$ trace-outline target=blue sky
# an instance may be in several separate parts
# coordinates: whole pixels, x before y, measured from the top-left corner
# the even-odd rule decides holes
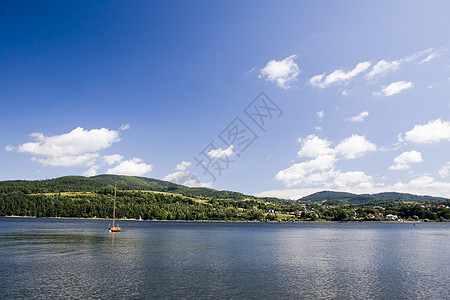
[[[330,190],[366,193],[394,191],[450,197],[450,26],[449,1],[264,1],[3,1],[0,5],[0,147],[0,180],[52,178],[67,175],[123,174],[158,178],[192,186],[205,186],[264,196],[275,196],[294,199],[321,190]]]

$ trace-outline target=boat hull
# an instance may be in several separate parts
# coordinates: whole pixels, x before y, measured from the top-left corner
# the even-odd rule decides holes
[[[112,227],[108,230],[111,232],[120,232],[121,230],[121,228],[119,227]]]

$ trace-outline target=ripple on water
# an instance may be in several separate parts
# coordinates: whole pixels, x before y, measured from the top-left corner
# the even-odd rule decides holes
[[[5,299],[105,299],[109,298],[130,299],[268,299],[390,299],[394,298],[413,299],[449,299],[449,274],[450,232],[449,224],[422,224],[418,226],[403,226],[399,224],[280,224],[149,222],[122,222],[123,232],[116,234],[107,234],[105,222],[100,220],[28,220],[11,222],[0,217],[0,225],[3,230],[0,234],[0,295]],[[71,226],[84,229],[79,232],[72,232]],[[32,233],[26,228],[34,228]]]

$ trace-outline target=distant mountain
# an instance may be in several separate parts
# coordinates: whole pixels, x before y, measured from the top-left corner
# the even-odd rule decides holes
[[[368,200],[392,200],[408,202],[424,202],[429,201],[436,202],[449,200],[449,199],[440,197],[424,196],[415,195],[407,193],[388,192],[373,194],[355,194],[343,192],[321,191],[298,199],[298,201],[303,202],[312,202],[335,201],[340,201],[345,202],[356,203]]]

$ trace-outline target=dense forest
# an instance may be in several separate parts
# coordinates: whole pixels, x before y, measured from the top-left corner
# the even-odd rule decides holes
[[[154,179],[139,177],[108,175],[102,175],[93,177],[71,176],[39,181],[0,181],[0,216],[63,217],[98,218],[112,218],[114,185],[117,185],[116,218],[138,219],[140,217],[147,220],[199,220],[250,221],[384,221],[390,218],[394,220],[429,221],[450,221],[450,199],[438,199],[418,198],[424,201],[407,201],[395,199],[368,199],[364,196],[357,202],[352,194],[336,195],[331,192],[322,192],[320,202],[317,194],[314,200],[302,199],[295,201],[273,198],[261,198],[228,191],[219,191],[207,188],[190,188],[172,183]],[[396,196],[404,197],[409,194],[400,194]]]

